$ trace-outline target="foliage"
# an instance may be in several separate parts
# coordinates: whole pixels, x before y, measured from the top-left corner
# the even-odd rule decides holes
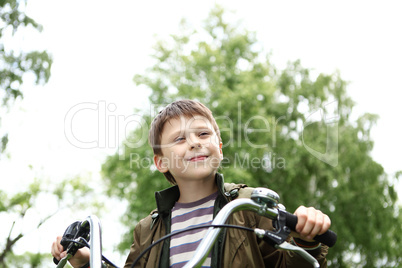
[[[39,31],[43,30],[41,25],[40,25],[22,11],[23,6],[25,1],[15,0],[4,0],[0,2],[0,16],[1,20],[0,27],[0,89],[1,107],[6,108],[15,100],[23,97],[23,93],[21,87],[23,83],[23,79],[26,74],[31,73],[34,75],[37,84],[44,84],[49,80],[52,61],[51,56],[45,51],[22,51],[14,50],[7,46],[7,41],[12,39],[14,35],[18,30],[25,29],[33,29]],[[8,141],[8,137],[7,133],[1,133],[0,154],[4,151]]]
[[[37,85],[47,83],[50,77],[50,73],[52,62],[51,56],[45,51],[23,51],[10,45],[17,32],[26,31],[41,31],[43,27],[23,12],[25,1],[15,0],[2,0],[0,3],[0,95],[1,100],[0,119],[8,112],[8,108],[19,98],[23,99],[23,86],[25,78],[28,74],[32,74]],[[4,227],[0,237],[0,267],[21,267],[25,264],[29,264],[33,267],[37,267],[42,266],[41,262],[43,254],[27,252],[21,256],[16,255],[13,250],[15,246],[26,234],[15,227],[20,221],[21,223],[28,212],[35,209],[35,203],[38,198],[46,194],[51,195],[51,187],[44,187],[44,182],[36,178],[32,183],[12,195],[0,189],[0,216],[6,218],[1,222],[6,226],[10,223],[10,231]],[[5,151],[9,138],[10,138],[5,130],[0,130],[0,155]],[[49,214],[40,220],[35,227],[39,228],[53,214]],[[6,176],[2,176],[1,180],[6,180]]]
[[[30,268],[34,268],[47,267],[51,267],[44,264],[48,263],[51,258],[50,254],[42,253],[33,253],[27,252],[21,255],[16,255],[13,253],[10,254],[10,258],[12,262],[9,261],[4,264],[0,264],[0,267],[26,267],[28,263]]]
[[[378,117],[371,114],[363,114],[355,123],[349,118],[354,104],[346,93],[347,83],[341,79],[339,72],[331,74],[315,74],[301,65],[300,61],[290,62],[284,70],[278,70],[269,60],[269,56],[258,50],[258,43],[254,33],[225,22],[223,9],[216,7],[210,14],[201,32],[187,27],[183,21],[182,32],[156,44],[153,56],[155,64],[143,75],[136,75],[134,79],[137,85],[145,85],[151,89],[150,102],[156,113],[159,107],[178,99],[196,99],[207,105],[213,112],[221,129],[225,156],[221,171],[229,182],[244,182],[251,186],[265,186],[277,191],[289,211],[293,211],[300,205],[314,206],[328,214],[332,220],[332,229],[337,232],[339,238],[336,246],[330,250],[328,257],[332,267],[377,267],[385,264],[395,264],[401,261],[402,235],[399,229],[402,224],[395,190],[393,184],[396,178],[390,178],[385,174],[382,166],[374,161],[370,155],[373,145],[369,132]],[[127,141],[123,150],[108,158],[102,168],[109,194],[128,201],[129,205],[122,221],[132,230],[135,224],[155,207],[152,192],[167,186],[166,179],[151,166],[140,164],[152,162],[152,151],[144,141],[139,147]],[[130,137],[131,141],[138,141],[146,131],[154,114],[144,115],[145,125],[136,129]],[[131,234],[126,234],[120,248],[127,250],[132,240]]]
[[[3,222],[4,226],[11,226],[9,231],[0,236],[0,267],[22,267],[19,263],[29,264],[33,267],[42,267],[41,262],[45,262],[41,259],[44,257],[50,260],[51,258],[49,254],[42,254],[38,252],[25,252],[22,256],[14,254],[14,246],[25,236],[27,231],[20,228],[14,228],[25,220],[29,211],[42,217],[39,221],[30,223],[30,228],[36,230],[40,228],[44,223],[60,211],[79,207],[81,209],[91,206],[91,208],[100,210],[103,205],[97,202],[95,197],[98,193],[94,191],[94,187],[90,187],[91,183],[89,179],[85,179],[81,176],[66,179],[60,182],[54,183],[38,179],[35,179],[26,189],[10,195],[5,192],[0,190],[0,217],[6,215],[5,219]],[[43,210],[45,211],[38,211],[37,202],[40,199],[45,200],[50,203],[57,204],[57,208],[53,211]]]

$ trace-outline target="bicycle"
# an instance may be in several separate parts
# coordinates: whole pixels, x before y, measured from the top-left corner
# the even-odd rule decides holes
[[[133,263],[131,267],[134,267],[138,260],[148,251],[154,246],[169,237],[191,230],[199,228],[209,228],[206,234],[197,248],[192,259],[183,267],[187,268],[200,267],[207,257],[209,252],[214,244],[222,228],[238,228],[254,232],[257,236],[276,248],[289,251],[295,251],[316,268],[320,267],[316,259],[314,258],[302,248],[291,244],[286,241],[292,229],[294,231],[297,223],[297,216],[290,213],[285,210],[284,206],[279,203],[279,195],[275,192],[266,188],[255,188],[252,193],[250,198],[240,198],[232,201],[222,208],[216,216],[211,225],[207,225],[188,228],[169,234],[156,241],[142,252]],[[67,249],[67,256],[60,261],[57,268],[62,268],[70,257],[71,258],[80,247],[85,246],[89,246],[91,251],[90,260],[90,267],[94,268],[102,267],[102,259],[111,265],[117,267],[104,257],[101,252],[101,237],[100,222],[96,216],[89,216],[85,222],[76,222],[69,226],[63,236],[64,242],[63,247]],[[249,210],[257,213],[272,220],[273,224],[274,230],[251,229],[247,227],[225,224],[230,215],[235,212],[242,210]],[[314,240],[325,244],[330,247],[334,246],[338,237],[333,231],[329,230],[321,235],[317,235]],[[89,237],[91,244],[86,243]]]

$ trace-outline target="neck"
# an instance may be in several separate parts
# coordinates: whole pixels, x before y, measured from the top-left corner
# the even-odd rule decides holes
[[[208,180],[184,182],[180,183],[178,181],[178,185],[180,192],[180,197],[178,201],[180,203],[188,203],[197,201],[210,195],[214,193],[218,190],[218,188],[214,179],[212,180]]]

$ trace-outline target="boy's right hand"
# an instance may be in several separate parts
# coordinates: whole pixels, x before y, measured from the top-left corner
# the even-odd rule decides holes
[[[84,247],[78,250],[74,256],[69,259],[70,264],[75,268],[79,268],[83,266],[89,262],[90,258],[90,252],[88,248]],[[61,236],[57,236],[56,240],[52,244],[51,250],[51,254],[59,261],[67,255],[67,253],[63,248],[63,247],[60,243],[60,242],[62,238]]]

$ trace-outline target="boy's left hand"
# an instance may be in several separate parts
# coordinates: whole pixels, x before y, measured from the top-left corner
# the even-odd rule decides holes
[[[293,213],[298,217],[298,221],[296,227],[296,232],[299,234],[295,237],[298,237],[303,240],[311,242],[316,235],[320,235],[324,233],[329,229],[331,225],[331,221],[329,217],[325,214],[318,210],[312,207],[307,208],[303,206],[301,206]]]

